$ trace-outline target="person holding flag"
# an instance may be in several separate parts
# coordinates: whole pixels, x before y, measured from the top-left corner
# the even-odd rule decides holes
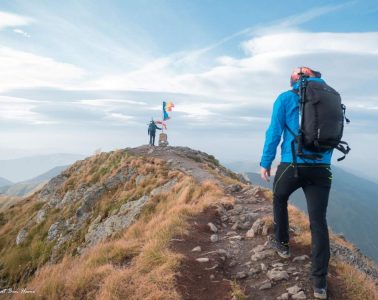
[[[148,135],[150,136],[150,140],[149,144],[152,146],[155,146],[155,139],[156,133],[156,129],[161,130],[163,129],[159,127],[155,124],[155,123],[153,119],[152,119],[149,125],[148,130]]]
[[[154,122],[153,119],[149,125],[148,132],[150,136],[150,146],[154,146],[155,139],[156,129],[161,130],[165,129],[166,130],[167,130],[167,126],[165,122],[166,121],[170,119],[170,117],[167,112],[171,112],[174,105],[172,102],[165,102],[164,100],[163,105],[163,119],[162,121],[158,121]],[[159,135],[159,146],[166,146],[168,145],[167,136],[168,135],[163,132]],[[161,128],[160,128],[155,124],[159,124],[163,127]]]

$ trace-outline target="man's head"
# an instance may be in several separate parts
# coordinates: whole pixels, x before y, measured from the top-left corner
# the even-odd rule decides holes
[[[309,77],[320,78],[321,78],[321,73],[317,71],[312,70],[311,68],[302,66],[303,67],[298,67],[294,69],[291,75],[290,80],[290,85],[293,86],[299,79],[301,75],[302,74],[303,74]]]

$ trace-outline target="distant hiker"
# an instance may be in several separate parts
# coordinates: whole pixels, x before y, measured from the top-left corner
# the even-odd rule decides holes
[[[163,129],[161,128],[160,128],[156,125],[154,121],[152,120],[149,125],[148,128],[148,135],[150,136],[150,140],[149,144],[152,146],[156,145],[155,144],[156,129],[161,130]]]
[[[339,94],[321,79],[321,74],[306,67],[302,67],[294,70],[291,76],[291,82],[292,90],[280,94],[274,104],[271,122],[266,134],[266,138],[260,165],[261,169],[261,176],[264,180],[269,181],[271,165],[276,155],[276,150],[283,134],[283,141],[281,145],[281,162],[276,171],[273,188],[274,235],[270,236],[268,240],[269,244],[281,257],[286,258],[290,257],[289,243],[288,198],[297,188],[302,188],[306,197],[312,240],[312,272],[314,295],[316,299],[327,299],[327,283],[326,279],[330,255],[329,237],[326,216],[328,201],[332,178],[332,173],[330,167],[333,149],[337,149],[344,153],[344,158],[350,149],[345,142],[340,141],[343,129],[345,116],[345,106],[341,104],[341,99]]]

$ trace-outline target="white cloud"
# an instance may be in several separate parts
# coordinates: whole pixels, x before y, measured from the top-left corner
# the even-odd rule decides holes
[[[41,102],[37,101],[14,97],[0,96],[0,121],[8,121],[15,122],[23,124],[33,124],[37,125],[48,124],[52,124],[56,122],[49,120],[44,116],[40,114],[33,111]]]
[[[373,75],[377,76],[378,32],[362,33],[319,33],[292,31],[273,34],[257,35],[242,43],[242,47],[245,52],[245,58],[222,56],[214,59],[218,64],[204,71],[188,72],[184,69],[176,69],[176,62],[182,59],[174,55],[153,61],[136,71],[123,74],[107,75],[92,82],[85,83],[83,88],[104,89],[131,90],[158,92],[173,92],[194,95],[206,96],[214,101],[222,100],[244,104],[266,105],[270,106],[277,93],[288,88],[289,76],[293,68],[300,65],[308,65],[323,72],[326,79],[331,79],[343,92],[349,92],[352,85],[362,84]]]
[[[86,106],[98,107],[105,108],[109,108],[121,106],[129,106],[131,105],[144,106],[148,104],[146,102],[138,101],[123,99],[84,99],[86,100],[81,100],[78,102]]]
[[[0,73],[0,91],[21,88],[46,87],[55,87],[60,88],[69,87],[73,84],[77,84],[79,80],[83,78],[85,74],[85,71],[78,67],[71,64],[59,62],[53,59],[14,49],[2,46],[0,46],[0,65],[2,70]]]
[[[107,118],[110,119],[118,121],[123,123],[130,124],[130,121],[133,121],[135,118],[133,116],[125,115],[126,114],[112,112],[107,115]]]
[[[243,48],[250,56],[274,54],[277,57],[281,57],[311,53],[319,54],[322,53],[334,53],[369,54],[378,55],[378,32],[362,33],[338,33],[322,32],[318,33],[300,32],[285,32],[287,33],[272,34],[256,37],[244,43],[243,44]]]
[[[13,32],[17,34],[19,34],[27,38],[30,38],[31,37],[30,34],[23,30],[18,28],[14,29],[13,28]]]
[[[9,27],[20,26],[27,25],[33,22],[33,19],[28,17],[23,16],[7,12],[1,11],[0,12],[0,30]]]

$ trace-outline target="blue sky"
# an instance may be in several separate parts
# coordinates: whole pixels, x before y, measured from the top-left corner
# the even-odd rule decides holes
[[[100,148],[104,150],[146,144],[146,125],[151,117],[159,119],[161,101],[172,100],[176,106],[168,131],[171,144],[186,145],[213,153],[223,161],[242,160],[259,161],[265,131],[268,125],[272,104],[279,93],[288,89],[289,76],[293,67],[307,65],[321,71],[326,81],[342,94],[351,122],[345,134],[353,149],[348,159],[341,165],[360,171],[363,176],[378,178],[375,170],[378,166],[374,151],[378,146],[378,6],[376,1],[247,1],[181,1],[177,0],[101,1],[0,1],[0,140],[0,154],[3,159],[35,154],[63,152],[90,154]]]

